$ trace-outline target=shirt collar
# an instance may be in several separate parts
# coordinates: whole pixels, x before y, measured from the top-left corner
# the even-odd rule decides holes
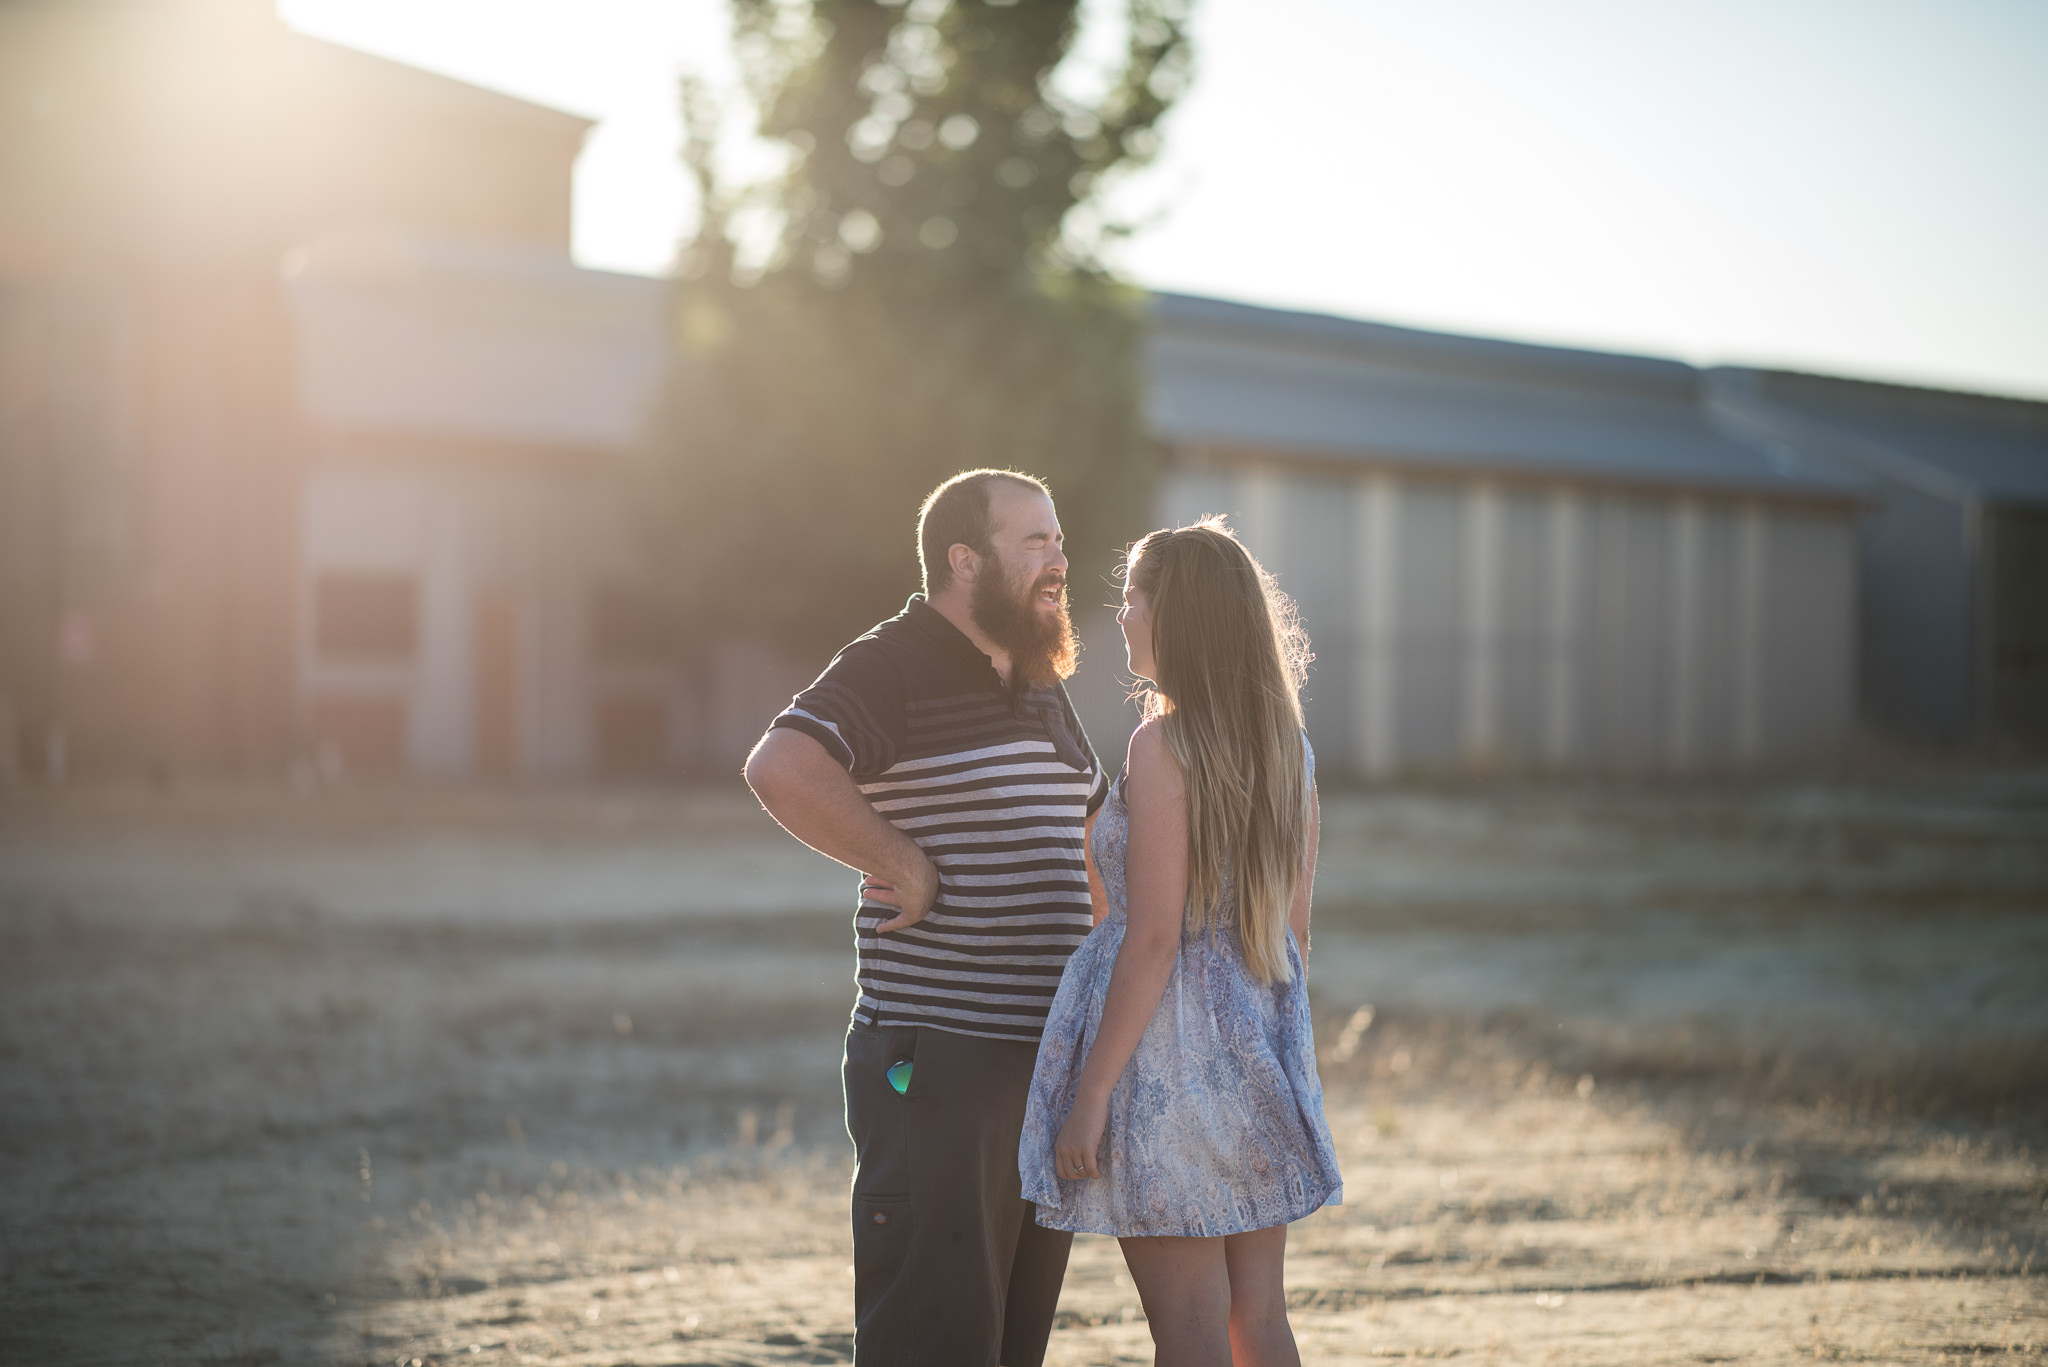
[[[967,662],[979,664],[987,673],[991,685],[1017,700],[1038,690],[1030,687],[1015,691],[1005,685],[991,658],[949,619],[930,604],[924,594],[912,594],[907,601],[902,616],[906,624],[917,630],[938,648]]]

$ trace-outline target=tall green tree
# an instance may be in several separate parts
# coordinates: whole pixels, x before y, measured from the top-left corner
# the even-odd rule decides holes
[[[923,493],[962,467],[1011,466],[1043,476],[1053,487],[1069,537],[1076,601],[1091,602],[1119,543],[1139,529],[1150,485],[1150,455],[1141,420],[1140,297],[1105,271],[1095,252],[1120,227],[1102,223],[1097,201],[1106,176],[1149,160],[1158,148],[1157,124],[1188,77],[1190,51],[1179,0],[1127,0],[1128,43],[1097,99],[1065,98],[1051,79],[1077,39],[1077,0],[812,0],[733,0],[738,47],[762,134],[790,149],[786,175],[736,194],[712,173],[713,111],[701,90],[686,87],[690,162],[707,205],[699,235],[684,249],[676,308],[678,361],[649,453],[648,508],[695,621],[705,629],[761,632],[807,646],[840,639],[893,610],[915,585],[914,514]],[[743,223],[766,264],[742,271]]]

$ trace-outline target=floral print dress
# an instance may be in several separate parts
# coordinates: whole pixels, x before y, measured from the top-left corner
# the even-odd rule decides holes
[[[1342,1198],[1341,1178],[1323,1109],[1303,965],[1292,935],[1285,937],[1292,976],[1286,983],[1262,984],[1249,972],[1235,931],[1184,936],[1159,1006],[1111,1095],[1096,1180],[1056,1173],[1054,1142],[1073,1105],[1086,1055],[1100,1025],[1111,976],[1126,931],[1128,814],[1120,774],[1094,827],[1091,848],[1108,894],[1109,912],[1068,961],[1046,1024],[1026,1110],[1020,1149],[1023,1195],[1037,1204],[1037,1221],[1048,1228],[1121,1236],[1212,1237],[1290,1223]]]

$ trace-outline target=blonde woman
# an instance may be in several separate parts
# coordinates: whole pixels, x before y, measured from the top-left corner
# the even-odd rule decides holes
[[[1040,1046],[1019,1149],[1024,1193],[1047,1228],[1118,1235],[1163,1365],[1299,1364],[1285,1309],[1282,1274],[1287,1224],[1341,1198],[1341,1180],[1322,1106],[1304,978],[1319,812],[1298,700],[1307,645],[1274,582],[1218,519],[1148,535],[1131,551],[1120,618],[1132,673],[1149,682],[1143,721],[1093,831],[1091,851],[1104,895],[1097,926],[1067,963]]]

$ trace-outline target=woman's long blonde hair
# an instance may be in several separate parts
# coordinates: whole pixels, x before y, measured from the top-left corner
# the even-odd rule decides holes
[[[1263,982],[1289,981],[1288,917],[1305,869],[1311,812],[1299,695],[1310,654],[1293,605],[1218,517],[1184,527],[1152,532],[1132,547],[1127,564],[1128,582],[1150,605],[1155,680],[1143,699],[1145,717],[1160,719],[1164,740],[1184,770],[1189,840],[1187,931],[1238,930],[1248,968]]]

